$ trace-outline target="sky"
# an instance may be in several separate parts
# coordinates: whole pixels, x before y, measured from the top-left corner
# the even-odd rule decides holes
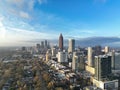
[[[30,41],[48,39],[46,40],[58,39],[58,38],[61,32],[62,33],[65,39],[73,38],[76,39],[94,37],[120,37],[120,0],[0,0],[0,46],[30,45]]]

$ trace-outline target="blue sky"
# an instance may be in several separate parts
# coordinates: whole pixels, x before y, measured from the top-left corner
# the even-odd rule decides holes
[[[69,39],[67,38],[72,38],[79,39],[77,38],[97,37],[119,37],[120,35],[120,0],[0,0],[0,46],[9,45],[24,45],[25,43],[24,41],[36,40],[45,39],[58,39],[59,33],[63,33],[64,38]],[[26,43],[26,45],[28,44],[30,43]]]

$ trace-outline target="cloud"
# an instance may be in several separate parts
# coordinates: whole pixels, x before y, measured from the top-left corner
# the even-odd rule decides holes
[[[6,30],[4,26],[2,21],[4,20],[3,17],[0,17],[0,38],[3,39],[5,38]]]
[[[6,28],[1,30],[0,28],[0,37],[1,41],[0,42],[0,46],[14,46],[29,45],[29,46],[36,43],[27,42],[25,41],[39,40],[48,39],[46,40],[51,40],[55,38],[57,38],[57,34],[53,33],[44,32],[40,32],[31,30],[27,30],[18,28],[4,27]],[[4,38],[3,39],[2,34],[4,34]],[[5,30],[5,33],[2,31]]]
[[[34,7],[36,3],[39,3],[40,5],[47,2],[47,0],[3,0],[5,1],[0,0],[1,1],[0,4],[0,8],[4,9],[3,12],[9,12],[9,14],[16,15],[17,16],[21,16],[19,17],[29,19],[28,17],[32,16],[30,15],[33,14]]]
[[[79,38],[77,39],[84,37],[94,36],[96,32],[93,30],[87,30],[77,29],[73,29],[71,30],[65,34],[66,38],[77,38],[75,39]],[[74,37],[73,35],[74,32]]]
[[[29,10],[33,10],[35,4],[35,0],[30,0],[28,4]]]
[[[47,3],[47,0],[38,0],[39,4]]]
[[[22,9],[26,8],[32,10],[33,9],[35,4],[38,2],[40,4],[47,3],[47,0],[28,0],[30,1],[26,0],[5,0],[5,4],[6,3],[11,6],[12,5],[16,6],[17,8]]]
[[[22,18],[26,18],[29,19],[30,17],[28,13],[21,11],[20,10],[20,15]]]

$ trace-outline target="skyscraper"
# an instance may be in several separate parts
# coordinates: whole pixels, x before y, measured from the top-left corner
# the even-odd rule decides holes
[[[72,66],[72,70],[76,71],[80,71],[85,69],[85,62],[83,54],[77,52],[73,52]]]
[[[93,48],[94,50],[94,54],[95,56],[102,55],[102,50],[101,52],[102,48],[100,45],[98,45]]]
[[[69,44],[68,51],[69,53],[74,51],[75,47],[75,40],[73,39],[69,39]]]
[[[45,40],[45,47],[47,47],[47,40]]]
[[[114,49],[111,53],[111,66],[114,71],[115,69],[115,53]],[[117,63],[118,63],[118,62],[117,61]]]
[[[62,52],[63,50],[63,38],[62,34],[60,34],[59,39],[59,48]]]
[[[97,80],[101,80],[105,78],[110,74],[111,74],[111,56],[105,55],[101,55],[99,56],[95,56],[95,77]]]
[[[107,46],[106,45],[104,50],[106,54],[107,53],[109,52],[109,47]]]
[[[68,62],[68,59],[67,52],[60,51],[59,53],[58,51],[58,61],[59,63]]]
[[[41,41],[41,48],[44,48],[44,41]]]
[[[94,62],[93,61],[93,52],[92,47],[88,47],[88,64],[89,66],[93,66]]]
[[[36,48],[39,49],[40,49],[40,44],[36,44]]]

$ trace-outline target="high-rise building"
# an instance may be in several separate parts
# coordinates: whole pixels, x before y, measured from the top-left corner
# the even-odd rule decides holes
[[[22,47],[21,49],[22,51],[26,51],[28,49],[26,47]]]
[[[102,55],[102,50],[101,52],[102,48],[100,45],[98,45],[93,48],[94,50],[94,54],[95,56]]]
[[[39,49],[40,49],[40,44],[36,44],[36,48]]]
[[[76,71],[80,71],[85,69],[85,63],[84,56],[82,54],[75,52],[73,53],[72,66],[72,70]]]
[[[47,44],[47,40],[45,40],[45,47],[49,46]]]
[[[63,38],[62,34],[60,34],[59,39],[59,48],[62,52],[63,50]]]
[[[115,53],[114,49],[111,53],[110,51],[111,55],[111,66],[114,71],[115,69]],[[118,62],[117,61],[117,63],[118,63]]]
[[[120,53],[119,52],[115,52],[115,57],[113,54],[114,58],[113,56],[114,59],[113,64],[116,71],[120,71]]]
[[[77,71],[78,69],[79,63],[78,65],[79,59],[79,58],[76,54],[78,53],[74,52],[73,54],[72,65],[72,70]]]
[[[107,53],[109,52],[109,47],[107,46],[105,46],[104,52]]]
[[[44,48],[44,41],[41,41],[41,48]]]
[[[49,48],[46,53],[46,61],[50,60],[51,58],[51,50]]]
[[[95,56],[95,79],[99,80],[97,81],[107,78],[107,76],[111,74],[111,56],[105,55],[98,55],[100,56]]]
[[[69,54],[70,52],[74,52],[75,46],[75,40],[73,39],[69,39],[69,45],[68,50]]]
[[[63,63],[64,62],[68,62],[68,59],[67,52],[60,51],[59,53],[58,51],[58,62]]]
[[[57,53],[56,48],[52,48],[52,56],[55,57]]]
[[[93,52],[92,47],[88,47],[88,64],[89,66],[93,66],[94,65],[93,56]]]

